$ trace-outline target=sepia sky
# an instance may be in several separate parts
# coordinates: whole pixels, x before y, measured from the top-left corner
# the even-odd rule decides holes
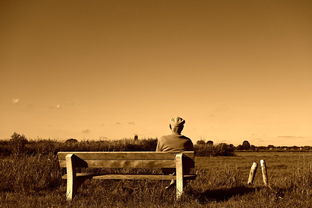
[[[65,139],[69,138],[88,139],[113,139],[131,137],[136,133],[141,137],[158,137],[169,132],[168,124],[171,117],[180,116],[186,120],[184,134],[194,141],[201,139],[238,144],[246,139],[255,145],[312,145],[312,2],[308,0],[201,0],[176,1],[166,0],[110,0],[104,1],[66,0],[28,1],[2,0],[0,7],[0,139],[7,139],[15,131],[33,139],[40,138]]]

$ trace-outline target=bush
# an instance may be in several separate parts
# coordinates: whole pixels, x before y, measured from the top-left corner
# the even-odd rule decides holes
[[[67,143],[77,143],[79,141],[77,139],[71,138],[69,139],[68,139],[64,142]]]
[[[230,145],[225,143],[222,143],[218,144],[215,148],[214,156],[233,156],[234,154],[234,145],[230,144]]]
[[[50,140],[38,140],[36,141],[30,141],[26,146],[28,156],[29,155],[37,155],[35,154],[47,155],[53,153],[51,154],[55,154],[57,153],[57,149],[56,147],[58,143],[58,142]]]
[[[198,145],[202,145],[206,144],[204,140],[199,140],[195,143]]]
[[[196,156],[233,156],[234,154],[234,146],[231,144],[220,143],[219,145],[213,146],[209,144],[197,145],[194,146]]]
[[[208,140],[206,144],[210,146],[213,146],[214,142],[213,144],[213,141],[209,140],[209,142]]]
[[[2,157],[6,157],[10,155],[11,155],[12,150],[11,146],[13,146],[9,144],[9,141],[0,141],[0,156]]]
[[[249,142],[246,140],[244,141],[243,141],[242,145],[239,145],[237,149],[242,150],[249,150],[251,146]]]
[[[18,156],[26,153],[27,152],[26,145],[28,142],[27,138],[23,135],[19,134],[15,132],[14,132],[12,136],[11,137],[10,141],[11,151],[13,154]]]

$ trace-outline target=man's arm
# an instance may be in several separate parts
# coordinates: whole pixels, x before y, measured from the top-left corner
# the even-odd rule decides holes
[[[192,141],[191,142],[190,138],[186,144],[185,150],[188,151],[193,151],[194,149]]]

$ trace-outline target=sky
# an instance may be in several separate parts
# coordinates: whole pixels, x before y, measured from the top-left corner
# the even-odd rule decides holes
[[[146,0],[142,1],[112,0],[101,1],[69,0],[24,1],[1,0],[0,8],[0,139],[8,139],[15,131],[33,139],[39,138],[62,139],[74,138],[85,140],[131,138],[136,134],[141,138],[158,137],[170,133],[168,126],[171,117],[179,116],[187,120],[183,134],[189,137],[195,142],[200,139],[237,144],[241,144],[244,139],[255,145],[312,145],[312,69],[312,2],[308,0],[187,0]]]

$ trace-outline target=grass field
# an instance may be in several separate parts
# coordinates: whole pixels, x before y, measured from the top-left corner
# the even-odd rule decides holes
[[[254,207],[312,207],[312,152],[237,152],[235,156],[213,157],[197,157],[196,160],[198,176],[196,180],[189,182],[184,196],[180,202],[175,201],[175,190],[163,190],[169,182],[149,181],[110,181],[90,180],[85,182],[79,190],[77,195],[73,202],[69,203],[65,201],[66,182],[60,180],[61,173],[57,164],[57,158],[52,154],[41,156],[29,156],[25,158],[5,158],[0,161],[0,174],[1,178],[0,189],[0,207]],[[259,162],[260,158],[266,160],[268,169],[269,181],[273,190],[263,187],[260,167],[258,168],[254,186],[247,186],[246,183],[250,167],[253,161]]]

